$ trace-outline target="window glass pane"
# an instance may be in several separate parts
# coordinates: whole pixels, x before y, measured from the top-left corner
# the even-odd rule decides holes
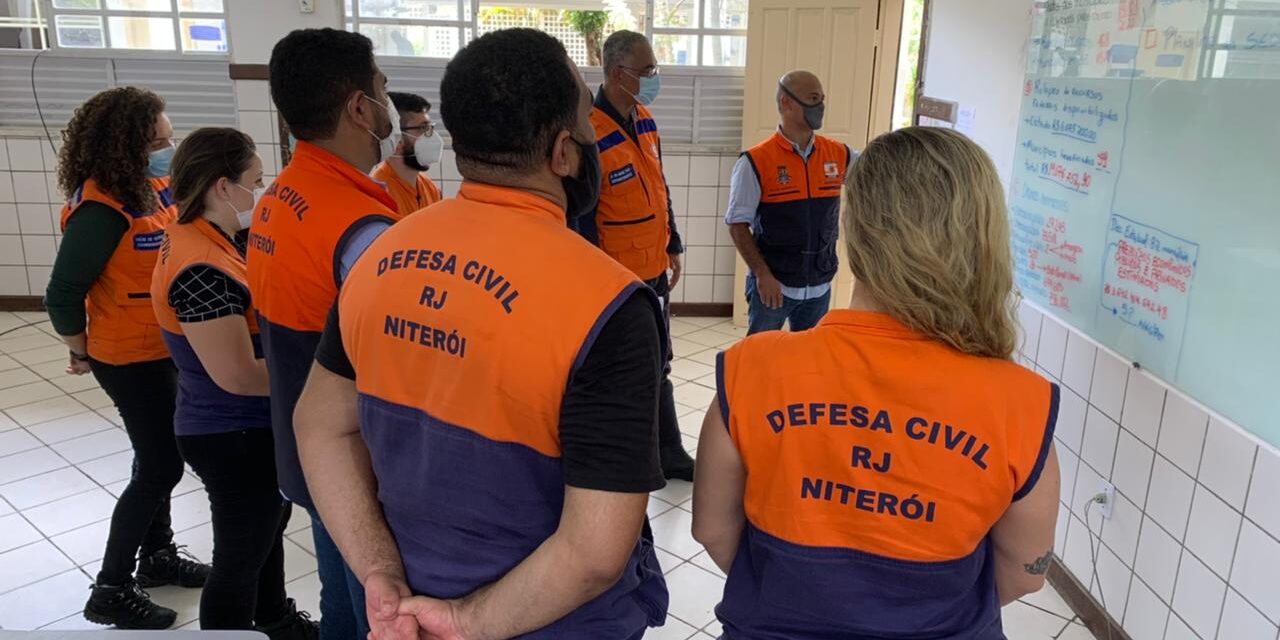
[[[220,19],[195,19],[185,18],[180,21],[183,52],[222,53],[227,52],[227,42],[225,21]]]
[[[705,19],[704,28],[746,29],[747,25],[748,0],[705,0],[704,19]]]
[[[10,0],[6,2],[0,2],[0,34],[0,49],[45,49],[45,37],[43,30],[45,22],[37,17],[38,13],[36,3],[40,0]]]
[[[375,53],[381,55],[450,58],[460,49],[459,30],[455,27],[444,27],[407,25],[360,24],[359,32],[370,38],[374,45]]]
[[[166,18],[132,17],[108,17],[111,47],[117,49],[176,50],[176,45],[172,19]]]
[[[351,17],[353,12],[352,0],[344,0],[344,16]]]
[[[704,36],[702,43],[702,66],[745,66],[746,52],[746,36]]]
[[[453,20],[458,19],[458,0],[359,0],[360,17]],[[464,0],[469,4],[470,0]]]
[[[43,29],[25,28],[0,28],[0,49],[42,49],[47,48],[46,42],[47,34]]]
[[[105,48],[105,37],[101,18],[94,16],[76,16],[60,15],[55,17],[55,24],[58,46],[66,48]]]
[[[697,65],[696,51],[697,37],[692,35],[655,34],[652,39],[656,57],[660,64],[673,65]]]
[[[172,10],[172,6],[169,0],[107,0],[107,8],[113,10],[151,11],[164,12],[168,12]]]
[[[99,0],[53,0],[53,7],[57,9],[100,9],[100,4]]]
[[[507,28],[530,28],[540,30],[555,37],[563,43],[571,58],[579,65],[599,66],[599,54],[604,35],[604,29],[599,27],[596,17],[608,18],[604,12],[563,11],[555,9],[482,5],[478,17],[479,33],[483,34]],[[592,29],[592,46],[595,50],[589,54],[586,39],[574,24],[585,25]]]
[[[694,28],[698,27],[697,16],[697,0],[654,0],[654,26],[658,28]]]
[[[221,13],[223,10],[223,0],[179,0],[178,7],[181,12],[212,12]]]

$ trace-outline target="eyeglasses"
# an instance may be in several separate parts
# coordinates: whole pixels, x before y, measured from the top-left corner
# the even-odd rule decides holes
[[[636,69],[623,66],[621,68],[630,72],[632,72],[632,75],[640,78],[650,78],[660,76],[660,69],[657,65],[643,69]]]
[[[435,130],[434,122],[428,122],[421,125],[406,127],[402,127],[401,131],[412,133],[417,136],[432,135]]]

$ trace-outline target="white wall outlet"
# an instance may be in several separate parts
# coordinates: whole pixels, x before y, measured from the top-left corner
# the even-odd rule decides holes
[[[1098,492],[1099,496],[1105,496],[1105,499],[1098,504],[1098,511],[1104,520],[1108,520],[1112,517],[1113,507],[1116,500],[1116,491],[1114,485],[1103,481]]]
[[[299,9],[300,13],[305,14],[311,14],[315,12],[315,0],[299,0]]]

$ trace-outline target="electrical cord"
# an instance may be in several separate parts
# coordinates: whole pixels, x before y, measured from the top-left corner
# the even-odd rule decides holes
[[[1091,526],[1090,519],[1091,509],[1094,504],[1107,504],[1107,494],[1099,493],[1094,496],[1086,503],[1084,515],[1089,536],[1089,544],[1092,562],[1091,583],[1098,583],[1098,591],[1103,611],[1107,612],[1105,589],[1101,584],[1098,569],[1098,562],[1099,548],[1102,544],[1100,532],[1097,537],[1098,547],[1094,546],[1094,536]],[[1108,619],[1106,623],[1108,640],[1112,640],[1112,624]]]
[[[37,63],[41,56],[48,52],[48,50],[41,50],[34,55],[32,61],[30,71],[30,84],[37,114],[39,118],[48,144],[56,157],[58,151],[43,113],[38,94],[36,82],[36,69]]]

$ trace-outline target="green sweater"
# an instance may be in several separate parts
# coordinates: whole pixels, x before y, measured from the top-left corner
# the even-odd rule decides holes
[[[71,336],[83,333],[86,328],[85,301],[89,291],[104,271],[120,242],[129,230],[129,223],[114,209],[102,203],[89,202],[82,205],[68,220],[45,294],[45,304],[53,327],[60,335]]]

